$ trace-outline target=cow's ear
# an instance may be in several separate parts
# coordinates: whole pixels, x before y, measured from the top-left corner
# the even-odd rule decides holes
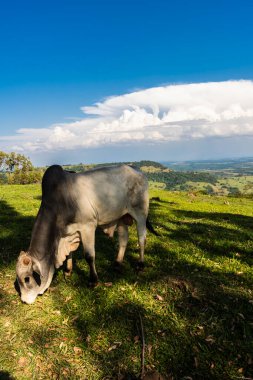
[[[32,265],[32,261],[31,258],[26,252],[22,251],[21,251],[19,256],[19,260],[18,260],[21,265],[28,268],[28,267]]]
[[[70,252],[72,252],[78,249],[79,245],[79,241],[71,243],[70,242],[69,248]]]
[[[20,251],[20,253],[18,259],[21,260],[28,255],[28,253],[24,251]]]
[[[28,256],[24,256],[22,259],[22,263],[24,266],[28,266],[27,267],[31,265],[31,258]]]

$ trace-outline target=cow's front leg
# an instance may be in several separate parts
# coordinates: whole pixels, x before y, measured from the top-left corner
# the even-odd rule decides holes
[[[81,233],[81,237],[85,255],[85,258],[88,264],[90,269],[89,286],[94,286],[98,283],[98,278],[95,266],[95,232],[96,226],[92,224],[87,224],[82,228]]]
[[[73,264],[72,253],[72,251],[67,258],[66,263],[66,267],[64,269],[64,275],[68,277],[70,277],[72,273],[73,268]]]
[[[122,267],[122,264],[128,241],[128,226],[122,221],[120,221],[117,226],[119,245],[119,249],[117,257],[115,263],[115,269],[120,271]]]

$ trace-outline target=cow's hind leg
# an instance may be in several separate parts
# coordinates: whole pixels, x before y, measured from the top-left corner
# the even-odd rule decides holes
[[[119,221],[117,228],[119,244],[119,249],[117,257],[115,263],[115,269],[120,271],[122,267],[122,264],[128,241],[128,227],[123,221]]]
[[[81,237],[85,255],[86,262],[88,263],[90,269],[89,286],[93,287],[97,284],[98,280],[98,278],[95,266],[95,231],[96,227],[92,224],[88,224],[83,227],[84,228],[80,231],[81,233]]]

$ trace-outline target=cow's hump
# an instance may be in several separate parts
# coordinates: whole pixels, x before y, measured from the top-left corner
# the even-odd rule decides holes
[[[53,189],[56,189],[60,182],[62,182],[64,178],[64,171],[61,166],[57,165],[52,165],[46,170],[42,179],[42,194],[45,195],[50,191],[51,192],[55,190]]]

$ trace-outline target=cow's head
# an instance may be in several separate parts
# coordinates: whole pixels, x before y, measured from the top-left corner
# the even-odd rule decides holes
[[[27,253],[22,251],[19,256],[16,266],[16,270],[17,280],[20,290],[21,296],[21,300],[26,303],[29,304],[33,303],[38,295],[38,294],[42,294],[46,290],[45,286],[45,282],[48,282],[48,275],[46,279],[45,279],[42,273],[41,269],[41,265],[39,261],[35,258],[31,256]]]

